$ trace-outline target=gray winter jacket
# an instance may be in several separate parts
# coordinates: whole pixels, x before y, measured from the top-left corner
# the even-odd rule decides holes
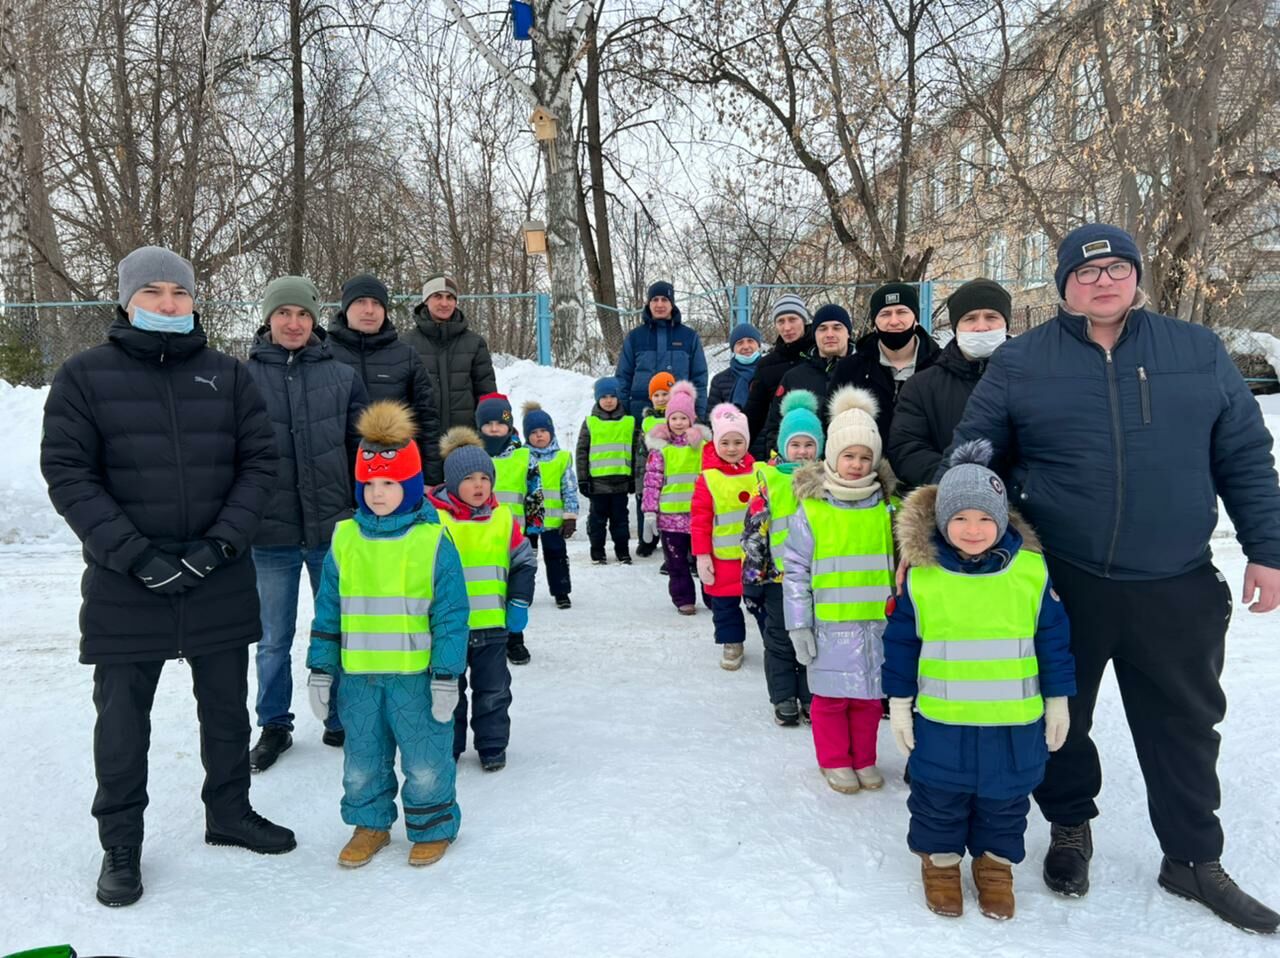
[[[400,337],[418,351],[431,382],[434,398],[439,414],[439,424],[441,435],[453,426],[462,425],[475,428],[475,413],[478,397],[497,391],[496,376],[486,341],[481,335],[468,328],[466,317],[460,309],[455,309],[452,319],[439,323],[431,317],[425,304],[421,304],[413,310],[414,326]]]
[[[886,623],[883,619],[873,622],[824,623],[815,621],[811,576],[814,548],[813,532],[801,507],[791,518],[786,539],[782,545],[784,619],[787,630],[810,628],[815,630],[817,657],[807,668],[809,688],[814,694],[838,698],[881,699],[881,669],[884,659],[883,636]],[[822,489],[822,467],[820,462],[797,471],[792,485],[800,500],[820,498],[838,509],[884,508],[886,494],[891,495],[894,482],[886,467],[881,469],[882,491],[859,501],[847,502],[833,498]],[[885,600],[891,591],[885,589]]]
[[[296,546],[312,549],[328,546],[335,523],[351,516],[354,504],[352,468],[360,441],[354,425],[359,413],[367,404],[367,391],[353,368],[333,359],[323,330],[318,329],[306,346],[292,353],[272,342],[264,326],[251,349],[247,367],[265,401],[280,459],[274,492],[253,542],[254,546]]]

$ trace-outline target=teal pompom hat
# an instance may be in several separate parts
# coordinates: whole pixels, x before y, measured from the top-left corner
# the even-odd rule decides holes
[[[787,459],[786,446],[794,436],[803,436],[816,440],[818,458],[822,458],[824,443],[824,431],[817,415],[818,401],[817,396],[810,391],[797,389],[789,392],[782,398],[781,407],[782,417],[777,440],[777,452],[783,460]]]

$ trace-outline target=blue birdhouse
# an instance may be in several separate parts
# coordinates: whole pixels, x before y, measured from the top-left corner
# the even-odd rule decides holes
[[[513,38],[518,41],[526,41],[530,39],[530,33],[534,20],[534,12],[531,4],[520,0],[511,0],[512,25],[513,29]]]

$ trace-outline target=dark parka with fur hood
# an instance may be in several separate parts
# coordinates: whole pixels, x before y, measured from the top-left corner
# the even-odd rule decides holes
[[[449,321],[438,322],[432,318],[425,302],[414,308],[414,327],[406,332],[403,338],[418,352],[431,383],[441,432],[459,424],[475,428],[474,419],[478,397],[497,391],[496,376],[487,343],[480,334],[468,328],[466,317],[457,307]]]
[[[253,543],[257,546],[296,546],[309,550],[328,546],[335,523],[353,515],[353,466],[361,437],[355,428],[359,412],[368,404],[367,393],[354,369],[335,360],[322,330],[317,330],[304,348],[291,352],[271,341],[269,327],[261,328],[251,349],[247,366],[265,401],[272,424],[279,461],[275,490]]]
[[[387,399],[401,402],[412,411],[417,429],[416,438],[423,462],[425,480],[428,485],[443,481],[442,464],[439,454],[440,425],[438,409],[431,380],[415,348],[401,339],[391,317],[387,316],[377,332],[366,334],[350,328],[345,311],[338,311],[328,325],[328,345],[334,359],[353,368],[363,383],[370,402]]]
[[[245,365],[209,347],[199,323],[187,334],[159,334],[133,328],[122,309],[108,332],[108,342],[73,356],[57,371],[45,407],[41,468],[54,506],[82,542],[86,568],[82,581],[81,658],[82,663],[153,661],[218,652],[257,642],[261,632],[255,572],[248,552],[274,487],[277,457],[266,407]],[[220,539],[235,553],[195,587],[175,597],[151,593],[131,573],[150,548],[181,556],[203,539]]]

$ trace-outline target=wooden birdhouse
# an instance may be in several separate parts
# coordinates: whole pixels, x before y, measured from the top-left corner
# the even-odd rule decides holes
[[[541,221],[526,221],[522,227],[526,255],[545,255],[547,251],[545,224]]]
[[[557,128],[557,120],[554,114],[542,106],[537,106],[529,118],[534,130],[536,141],[555,141]]]

